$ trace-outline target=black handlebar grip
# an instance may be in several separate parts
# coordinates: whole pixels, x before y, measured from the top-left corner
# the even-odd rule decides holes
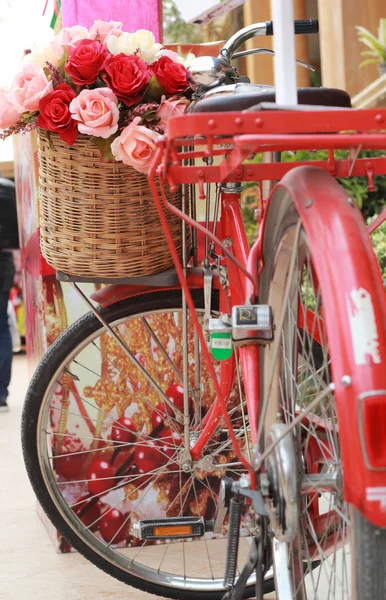
[[[318,20],[308,19],[303,20],[294,20],[294,26],[295,34],[311,34],[319,32],[319,25]],[[266,35],[273,35],[273,21],[267,21],[266,24],[267,29],[266,30]]]

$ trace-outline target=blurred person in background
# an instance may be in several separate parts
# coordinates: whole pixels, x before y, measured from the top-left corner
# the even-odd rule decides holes
[[[12,339],[9,326],[8,307],[8,303],[11,289],[14,281],[15,271],[12,250],[19,248],[17,221],[15,185],[12,180],[0,178],[0,413],[9,410],[7,402],[8,392],[8,387],[10,382],[13,353]]]

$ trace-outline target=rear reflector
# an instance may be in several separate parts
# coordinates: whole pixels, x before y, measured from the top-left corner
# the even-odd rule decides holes
[[[361,398],[362,404],[362,408],[364,448],[368,462],[368,466],[373,469],[386,469],[386,390],[381,390],[378,392],[363,394]]]

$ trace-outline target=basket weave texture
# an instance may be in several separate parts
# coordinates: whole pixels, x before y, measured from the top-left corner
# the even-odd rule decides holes
[[[100,152],[91,138],[81,134],[71,148],[55,134],[39,129],[40,224],[41,251],[44,257],[53,268],[71,275],[95,278],[134,277],[150,275],[172,267],[173,263],[146,176],[125,164],[116,162],[101,162]],[[178,253],[182,252],[181,220],[168,211],[166,215]],[[172,194],[167,190],[167,198],[178,208],[182,207],[182,192]]]

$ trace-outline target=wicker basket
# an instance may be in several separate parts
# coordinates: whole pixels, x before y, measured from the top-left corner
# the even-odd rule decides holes
[[[40,209],[40,229],[42,254],[49,264],[57,270],[71,275],[95,278],[135,277],[148,275],[163,271],[173,266],[172,260],[150,190],[146,176],[139,173],[134,169],[122,163],[101,162],[100,152],[90,137],[80,134],[72,148],[55,135],[39,129]],[[178,252],[182,251],[181,220],[168,211],[167,218]],[[182,204],[182,193],[168,194],[168,199],[180,209]]]

